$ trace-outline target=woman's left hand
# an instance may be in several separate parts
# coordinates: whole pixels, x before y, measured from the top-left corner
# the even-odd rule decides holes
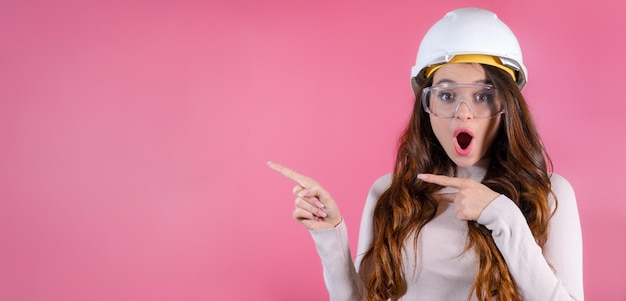
[[[417,177],[423,181],[440,185],[446,187],[450,187],[458,189],[458,192],[454,200],[456,216],[459,220],[477,220],[485,207],[492,201],[500,195],[483,184],[470,179],[462,178],[455,178],[441,175],[427,174],[419,174]]]

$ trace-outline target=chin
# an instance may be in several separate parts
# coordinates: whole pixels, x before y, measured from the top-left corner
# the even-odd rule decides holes
[[[449,158],[459,167],[469,167],[474,165],[480,161],[482,156],[476,156],[471,154],[467,156],[461,156],[454,153],[451,157],[448,153]]]

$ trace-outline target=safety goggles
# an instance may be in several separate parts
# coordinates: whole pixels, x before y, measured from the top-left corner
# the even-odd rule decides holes
[[[492,118],[504,113],[503,104],[494,86],[490,85],[476,84],[443,84],[424,88],[422,92],[422,102],[424,110],[428,113],[435,116],[443,118],[452,118],[456,116],[461,109],[461,105],[464,103],[471,114],[474,118]]]

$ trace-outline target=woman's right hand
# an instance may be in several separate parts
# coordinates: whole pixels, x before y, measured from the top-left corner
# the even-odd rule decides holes
[[[269,162],[266,164],[272,169],[280,173],[298,184],[291,190],[296,196],[293,214],[293,218],[309,230],[321,230],[336,227],[342,220],[339,210],[335,202],[329,193],[316,181],[277,163]]]

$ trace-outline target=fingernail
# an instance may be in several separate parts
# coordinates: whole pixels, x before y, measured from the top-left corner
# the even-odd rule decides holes
[[[418,174],[417,177],[419,179],[425,179],[428,177],[424,174]]]
[[[315,203],[315,205],[319,208],[326,208],[325,204],[324,204],[321,202],[316,200]]]
[[[326,217],[328,216],[327,213],[322,210],[318,210],[317,215],[322,217]]]
[[[268,164],[268,166],[272,164],[272,162],[271,161],[267,161],[266,164],[267,166]]]
[[[307,195],[307,193],[308,193],[306,189],[303,190],[299,192],[298,192],[297,196],[299,197],[303,197]]]

